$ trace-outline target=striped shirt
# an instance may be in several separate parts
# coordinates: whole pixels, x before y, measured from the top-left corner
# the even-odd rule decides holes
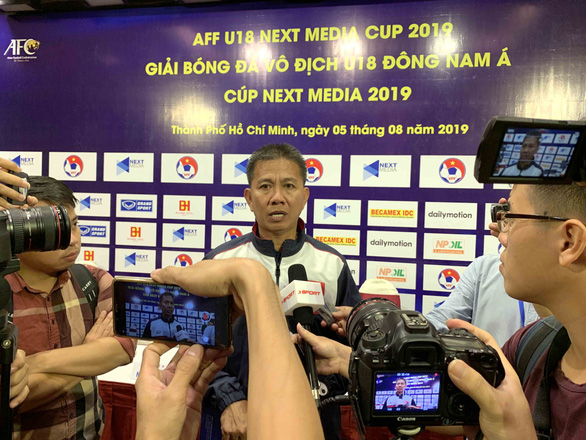
[[[95,321],[89,305],[77,281],[71,277],[71,273],[67,270],[60,274],[54,287],[49,294],[29,287],[19,274],[15,273],[5,276],[13,292],[14,314],[14,324],[19,328],[18,346],[29,355],[49,350],[81,345]],[[76,439],[90,439],[99,438],[103,428],[104,409],[99,396],[96,377],[88,377],[60,396],[49,402],[27,412],[17,413],[14,418],[14,440],[35,438],[47,440]],[[103,270],[92,266],[86,266],[97,280],[99,290],[98,301],[95,313],[97,317],[104,310],[108,311],[112,310],[112,276]],[[132,360],[134,354],[134,347],[131,339],[117,338]]]

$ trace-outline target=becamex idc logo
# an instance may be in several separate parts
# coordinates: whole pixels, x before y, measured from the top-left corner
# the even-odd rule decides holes
[[[327,207],[326,205],[324,208],[324,219],[326,219],[330,217],[336,217],[338,213],[339,214],[349,214],[351,211],[351,205],[343,205],[335,203]]]
[[[40,45],[40,41],[33,39],[11,39],[9,44],[7,48],[4,53],[8,60],[12,60],[15,62],[27,62],[37,58],[36,54],[39,49]]]
[[[64,172],[69,176],[74,178],[80,176],[83,171],[84,166],[82,160],[79,156],[75,155],[69,155],[64,162]]]
[[[398,171],[396,162],[380,162],[380,159],[370,164],[364,164],[363,173],[363,181],[373,177],[379,178],[379,173],[392,172],[396,172]]]
[[[313,183],[318,181],[323,175],[324,171],[322,163],[318,160],[314,158],[310,158],[305,161],[307,169],[307,182]]]
[[[184,241],[186,236],[187,237],[196,237],[197,235],[197,229],[193,228],[189,228],[181,227],[181,228],[174,230],[173,231],[173,236],[172,241],[174,242],[179,240]]]
[[[116,175],[119,175],[123,173],[130,173],[131,168],[137,169],[144,168],[144,159],[130,159],[130,156],[121,161],[117,161],[116,171]]]
[[[177,173],[182,179],[189,180],[193,178],[197,174],[198,166],[197,161],[193,157],[189,156],[184,156],[177,162],[176,169]]]
[[[444,160],[440,166],[439,171],[440,178],[445,182],[449,184],[455,184],[461,181],[465,176],[466,172],[466,168],[464,164],[460,159],[454,158],[450,158],[445,160]]]
[[[131,212],[153,212],[153,200],[141,200],[127,199],[123,199],[120,203],[122,211]]]
[[[248,204],[244,202],[236,202],[233,200],[225,204],[222,204],[222,216],[233,214],[237,211],[243,211],[247,210],[248,206]]]
[[[451,269],[445,269],[440,272],[438,278],[438,283],[443,289],[448,290],[453,290],[460,278],[459,274],[456,270],[449,268]]]
[[[242,236],[242,232],[239,229],[235,228],[229,228],[224,235],[224,241],[227,242]]]
[[[235,161],[234,176],[234,177],[238,177],[243,174],[246,174],[247,170],[247,167],[249,159],[248,158],[243,161],[239,163]]]
[[[174,262],[174,266],[181,267],[185,267],[189,266],[193,264],[192,258],[189,255],[185,254],[180,254],[175,258]]]

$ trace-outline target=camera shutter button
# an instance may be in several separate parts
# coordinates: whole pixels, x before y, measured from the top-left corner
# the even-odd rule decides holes
[[[363,338],[364,347],[370,349],[374,349],[382,347],[385,343],[386,337],[385,333],[379,330],[373,330],[366,333]]]

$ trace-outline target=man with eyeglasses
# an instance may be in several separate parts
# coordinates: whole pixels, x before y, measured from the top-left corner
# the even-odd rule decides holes
[[[544,414],[536,405],[536,401],[550,403],[539,433],[539,439],[582,440],[586,437],[586,311],[586,188],[575,184],[564,186],[542,185],[514,185],[509,198],[510,211],[497,214],[498,239],[505,248],[500,257],[506,292],[513,298],[541,305],[548,308],[563,327],[556,334],[553,344],[538,358],[522,385],[513,365],[518,365],[517,352],[521,340],[536,323],[522,328],[507,341],[501,351],[491,334],[461,320],[448,320],[448,328],[463,327],[499,351],[506,374],[501,384],[495,389],[475,370],[460,360],[452,361],[448,367],[449,376],[458,388],[472,397],[480,407],[479,423],[482,433],[475,427],[465,427],[465,434],[471,439],[508,440],[512,439],[533,440],[538,438],[532,414]],[[318,337],[298,327],[299,335],[308,341],[316,354],[318,373],[347,373],[350,349],[327,339]],[[542,381],[548,385],[539,390]],[[552,373],[544,377],[544,370]]]

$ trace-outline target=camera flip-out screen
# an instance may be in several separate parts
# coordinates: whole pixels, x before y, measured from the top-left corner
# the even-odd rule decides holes
[[[492,119],[487,126],[479,148],[475,168],[476,179],[482,183],[500,182],[519,183],[548,183],[559,184],[581,179],[580,175],[584,165],[584,151],[586,135],[586,123],[581,121],[575,122],[539,120],[515,118],[498,117]]]
[[[438,413],[440,392],[441,373],[437,372],[419,372],[415,373],[401,372],[395,372],[391,373],[376,373],[374,400],[374,415],[387,415],[395,413],[401,413],[424,414],[429,415]]]

